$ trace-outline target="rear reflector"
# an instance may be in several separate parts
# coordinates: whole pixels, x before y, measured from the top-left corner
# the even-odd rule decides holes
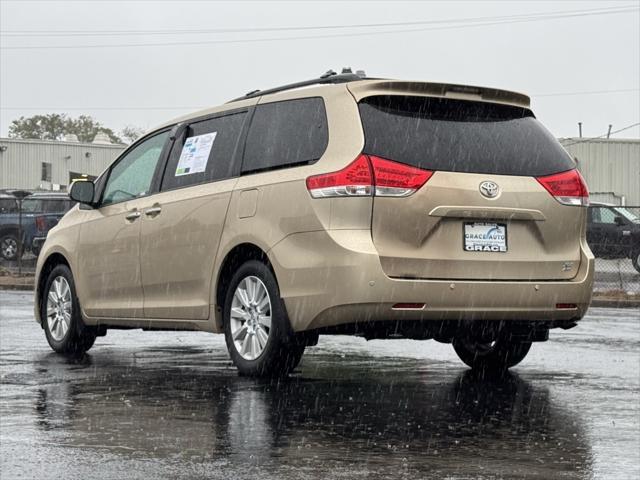
[[[404,310],[402,309],[411,310],[420,310],[424,308],[426,304],[422,303],[397,303],[392,306],[392,309],[397,310]]]
[[[584,206],[589,206],[589,195],[587,186],[582,176],[577,169],[574,169],[560,173],[542,177],[537,177],[537,181],[559,202],[565,205]]]
[[[556,305],[556,309],[569,309],[574,310],[572,309],[577,309],[577,305],[572,303],[559,303],[557,304]]]
[[[380,196],[405,197],[412,194],[424,185],[433,174],[433,172],[420,169],[400,163],[378,157],[361,154],[357,159],[340,171],[308,177],[306,181],[307,188],[313,198],[339,197],[346,196]]]

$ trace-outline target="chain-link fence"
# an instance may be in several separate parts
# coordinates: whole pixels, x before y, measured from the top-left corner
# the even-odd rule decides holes
[[[599,294],[605,294],[624,297],[633,296],[640,297],[640,206],[613,206],[602,204],[592,204],[589,210],[589,219],[587,231],[587,241],[596,258],[594,291]]]

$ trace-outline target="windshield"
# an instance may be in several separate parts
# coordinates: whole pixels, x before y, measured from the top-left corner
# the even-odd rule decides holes
[[[640,222],[640,218],[630,211],[622,207],[615,207],[614,210],[619,214],[628,220],[632,222],[636,223]]]

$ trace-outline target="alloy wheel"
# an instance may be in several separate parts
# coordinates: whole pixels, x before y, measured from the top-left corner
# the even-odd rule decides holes
[[[7,259],[13,259],[17,255],[18,245],[16,240],[12,237],[7,237],[2,240],[1,251],[3,257]]]
[[[72,305],[71,290],[68,282],[66,278],[62,276],[58,276],[51,282],[47,298],[47,312],[46,310],[48,328],[52,338],[58,342],[63,340],[71,324]]]
[[[236,349],[240,356],[246,360],[256,360],[263,352],[266,347],[271,330],[271,301],[266,286],[257,276],[246,276],[238,285],[235,290],[231,306],[230,319],[231,334]]]

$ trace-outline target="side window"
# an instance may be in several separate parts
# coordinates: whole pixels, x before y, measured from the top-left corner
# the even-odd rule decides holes
[[[11,214],[18,213],[18,208],[17,201],[13,199],[0,199],[0,214]]]
[[[43,210],[42,200],[38,199],[30,199],[28,198],[22,201],[22,211],[25,213],[41,213]]]
[[[58,200],[57,199],[53,200],[44,200],[44,213],[62,213],[66,211],[68,201],[63,199]]]
[[[312,163],[320,158],[326,149],[328,142],[328,127],[323,98],[309,98],[271,103],[257,106],[251,124],[246,143],[242,171],[246,173]]]
[[[164,174],[161,190],[167,190],[229,178],[238,175],[235,158],[243,123],[246,117],[246,112],[239,112],[190,124],[181,139],[176,140],[171,151]]]
[[[614,211],[608,208],[593,208],[593,222],[601,224],[615,224],[615,215]]]
[[[106,205],[129,200],[144,196],[149,192],[158,161],[165,143],[169,135],[169,131],[165,131],[145,140],[134,148],[123,157],[111,168],[104,191],[102,199],[102,205]]]

